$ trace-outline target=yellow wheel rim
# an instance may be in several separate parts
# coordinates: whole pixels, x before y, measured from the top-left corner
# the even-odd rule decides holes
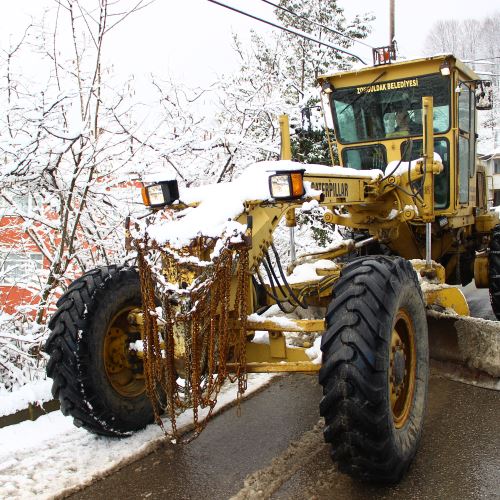
[[[405,425],[409,418],[411,411],[415,387],[416,367],[415,330],[410,317],[406,310],[400,309],[396,316],[391,337],[391,343],[389,377],[389,388],[393,419],[396,428],[401,428]]]
[[[104,365],[106,374],[109,381],[114,390],[124,397],[136,397],[142,394],[145,390],[144,377],[142,367],[142,362],[130,348],[129,344],[132,340],[134,333],[136,338],[139,331],[133,328],[129,323],[127,318],[130,312],[134,310],[134,307],[127,307],[118,312],[110,323],[104,338]]]

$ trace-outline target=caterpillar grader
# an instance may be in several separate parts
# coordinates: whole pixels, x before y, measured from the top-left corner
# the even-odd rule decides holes
[[[404,474],[416,453],[425,414],[429,367],[427,311],[434,309],[450,315],[469,315],[469,309],[459,286],[475,280],[476,287],[490,289],[493,312],[500,318],[500,228],[497,214],[488,210],[487,174],[476,158],[477,109],[489,108],[489,87],[471,69],[450,54],[409,61],[386,61],[363,69],[319,76],[318,83],[323,101],[329,104],[340,165],[305,165],[292,160],[286,117],[282,117],[282,148],[280,161],[256,163],[233,182],[180,191],[175,179],[145,185],[141,191],[150,214],[129,224],[128,235],[136,266],[113,265],[91,270],[73,282],[59,300],[50,324],[51,333],[45,348],[50,357],[47,370],[64,414],[73,416],[75,424],[101,435],[124,436],[156,420],[161,426],[171,418],[171,435],[176,433],[176,416],[191,407],[196,435],[212,412],[224,381],[237,382],[239,396],[244,392],[248,373],[297,372],[317,374],[324,393],[318,409],[325,422],[324,436],[341,471],[361,479],[396,483]],[[288,227],[293,236],[298,214],[320,208],[325,225],[349,228],[351,237],[323,250],[295,256],[292,239],[289,265],[282,264],[283,252],[275,246],[274,231]],[[300,309],[300,319],[290,313]]]

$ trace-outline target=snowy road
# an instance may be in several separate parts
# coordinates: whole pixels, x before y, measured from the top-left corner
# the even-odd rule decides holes
[[[203,498],[207,500],[268,498],[275,499],[355,500],[368,499],[474,499],[499,498],[498,489],[500,482],[500,435],[498,431],[498,416],[500,412],[500,393],[444,379],[434,374],[430,381],[430,395],[422,442],[414,464],[402,482],[394,487],[377,487],[359,484],[338,472],[329,457],[329,447],[324,444],[318,414],[318,405],[321,395],[316,376],[291,375],[278,378],[264,391],[245,401],[240,419],[232,408],[212,421],[199,438],[186,446],[163,445],[151,454],[72,496],[72,500],[89,500],[97,498],[119,498],[123,500],[141,498],[179,500]]]
[[[39,419],[0,429],[0,498],[46,498],[76,490],[119,468],[124,468],[78,494],[80,498],[110,497],[112,487],[124,498],[137,498],[149,492],[156,495],[162,492],[172,498],[190,498],[211,492],[208,498],[229,496],[239,491],[247,480],[251,488],[265,480],[268,490],[276,491],[276,499],[297,494],[291,485],[303,481],[308,474],[302,462],[321,461],[314,468],[328,467],[328,475],[339,477],[329,463],[318,426],[318,403],[321,396],[315,377],[280,377],[269,389],[244,403],[242,419],[235,418],[233,409],[214,420],[200,438],[187,447],[167,445],[159,427],[153,425],[127,439],[122,440],[97,437],[74,427],[71,420],[57,411]],[[493,408],[496,416],[500,411],[500,394],[464,386],[459,392],[463,400],[461,420],[477,411],[477,423],[461,430],[467,435],[469,430],[482,433],[480,426],[490,425],[484,418]],[[464,291],[471,306],[471,314],[489,319],[492,314],[487,290],[478,291],[469,286]],[[446,395],[439,396],[434,382],[431,386],[431,401],[442,398],[449,405],[438,410],[431,405],[431,418],[438,419],[440,413],[446,414],[457,407],[457,402]],[[497,451],[488,456],[499,471],[500,466],[498,462],[500,443],[496,425],[490,432],[494,439],[482,447],[487,455],[495,445]],[[253,375],[250,381],[248,394],[266,384],[270,377]],[[273,458],[287,467],[287,472],[265,469]],[[226,392],[220,398],[221,407],[234,401],[234,393]],[[442,460],[442,449],[435,449],[429,457],[416,460]],[[450,427],[441,431],[443,436],[458,433],[450,419]],[[301,452],[296,454],[287,447],[296,439]],[[456,456],[444,454],[452,463],[463,463]],[[470,474],[465,467],[459,468],[453,473]],[[316,486],[310,488],[322,488],[320,478],[315,476]],[[280,476],[279,487],[269,477]],[[481,400],[486,398],[491,406],[485,407]],[[190,418],[185,417],[180,421],[186,426]],[[340,475],[339,483],[345,485],[346,479]],[[437,386],[454,383],[439,381]],[[176,478],[183,478],[181,488]],[[282,497],[281,490],[289,492]],[[248,476],[257,472],[256,478]],[[244,488],[240,495],[246,495]]]

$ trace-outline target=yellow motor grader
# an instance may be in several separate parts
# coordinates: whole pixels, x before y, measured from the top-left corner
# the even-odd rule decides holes
[[[322,99],[329,103],[341,166],[306,165],[291,161],[289,132],[283,116],[281,161],[257,163],[234,182],[179,192],[176,180],[145,185],[142,198],[152,213],[130,225],[129,236],[138,259],[135,267],[113,265],[89,271],[73,283],[61,298],[49,325],[52,331],[45,347],[50,356],[47,370],[64,414],[73,416],[75,424],[95,433],[114,436],[126,435],[167,413],[175,430],[175,415],[192,407],[197,433],[202,427],[199,411],[211,413],[224,380],[238,381],[239,394],[245,390],[246,374],[253,372],[318,372],[323,391],[319,412],[325,419],[324,439],[332,445],[332,456],[342,471],[360,478],[391,482],[400,480],[416,452],[425,411],[429,368],[427,308],[465,316],[469,308],[459,288],[474,279],[477,287],[489,287],[494,313],[500,317],[500,228],[497,214],[488,211],[486,172],[476,160],[476,109],[488,108],[488,87],[473,71],[450,54],[417,60],[397,62],[319,77]],[[321,251],[295,256],[293,250],[288,268],[282,263],[272,235],[278,227],[288,226],[293,234],[298,212],[320,207],[324,224],[348,227],[354,236]],[[289,314],[298,308],[301,320]]]

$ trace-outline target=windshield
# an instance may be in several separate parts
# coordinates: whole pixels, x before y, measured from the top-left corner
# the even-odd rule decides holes
[[[422,136],[422,96],[434,96],[434,133],[444,133],[450,128],[450,80],[439,75],[430,75],[420,77],[389,82],[375,83],[371,85],[334,90],[332,94],[332,110],[338,140],[342,143],[352,143],[418,135]]]

